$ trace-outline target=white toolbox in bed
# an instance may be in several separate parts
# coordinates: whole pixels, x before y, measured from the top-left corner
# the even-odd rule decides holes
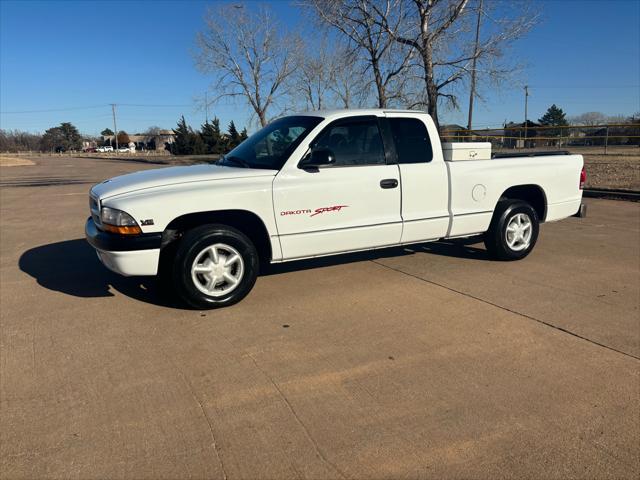
[[[491,159],[491,142],[470,142],[466,143],[460,142],[455,143],[442,143],[443,155],[445,161],[485,160]]]

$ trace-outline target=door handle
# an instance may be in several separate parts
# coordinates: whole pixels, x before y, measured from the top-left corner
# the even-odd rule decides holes
[[[398,186],[398,180],[396,179],[384,179],[380,181],[380,187],[384,189],[388,189],[395,188]]]

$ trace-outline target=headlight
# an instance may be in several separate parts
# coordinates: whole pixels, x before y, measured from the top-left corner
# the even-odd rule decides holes
[[[107,207],[102,207],[101,212],[101,220],[103,228],[106,231],[125,235],[138,234],[142,233],[140,228],[135,220],[127,213],[119,210]]]

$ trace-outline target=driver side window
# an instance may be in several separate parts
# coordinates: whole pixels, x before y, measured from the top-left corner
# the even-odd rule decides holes
[[[258,163],[266,163],[262,160],[268,160],[275,157],[281,157],[285,155],[290,146],[306,129],[301,126],[295,126],[293,127],[277,129],[271,132],[261,140],[254,146],[255,158]]]
[[[313,144],[313,149],[326,149],[332,152],[335,159],[335,166],[385,165],[384,147],[376,119],[353,119],[355,120],[341,122],[331,125],[320,134]]]

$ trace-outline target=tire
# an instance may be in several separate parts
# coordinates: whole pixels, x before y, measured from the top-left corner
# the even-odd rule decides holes
[[[519,200],[503,200],[498,203],[488,231],[485,233],[484,242],[488,252],[494,259],[509,261],[525,258],[534,248],[539,234],[539,219],[536,211],[529,203]]]
[[[252,289],[257,277],[259,266],[259,258],[256,248],[248,237],[241,232],[231,227],[218,224],[199,226],[188,231],[180,241],[173,261],[172,276],[177,294],[188,306],[197,309],[210,309],[230,306],[242,300]]]

